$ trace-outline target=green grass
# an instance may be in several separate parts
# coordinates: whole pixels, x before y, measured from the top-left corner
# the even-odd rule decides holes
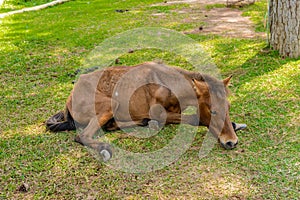
[[[204,7],[208,10],[210,10],[216,8],[224,8],[227,6],[224,4],[209,4]]]
[[[243,15],[244,16],[248,16],[253,21],[256,26],[256,31],[260,32],[264,32],[266,30],[266,26],[267,18],[266,16],[268,7],[268,1],[264,0],[261,0],[250,6],[246,6],[240,9],[244,12]]]
[[[43,122],[57,111],[64,109],[65,101],[72,88],[73,73],[82,66],[84,58],[105,39],[133,28],[148,26],[164,27],[182,32],[198,25],[183,20],[188,17],[188,13],[178,14],[179,9],[189,9],[189,5],[160,7],[151,5],[161,1],[155,0],[133,1],[106,1],[102,0],[88,1],[71,1],[71,2],[44,10],[7,17],[0,22],[0,184],[0,199],[85,199],[89,198],[102,199],[177,199],[297,199],[299,194],[300,137],[299,122],[300,111],[299,104],[300,60],[292,59],[281,59],[277,52],[266,49],[265,39],[246,39],[217,36],[189,35],[208,51],[224,77],[233,73],[231,103],[231,117],[233,121],[244,122],[248,125],[248,129],[239,133],[239,144],[236,150],[228,151],[216,145],[206,158],[199,160],[198,155],[206,130],[200,127],[190,149],[174,163],[160,170],[143,174],[133,174],[116,171],[99,162],[83,147],[73,142],[76,132],[65,132],[54,134],[46,131]],[[137,152],[151,151],[164,146],[174,137],[176,126],[168,126],[164,131],[148,140],[126,137],[120,132],[108,133],[108,138],[121,147]],[[119,64],[131,65],[152,60],[162,60],[169,64],[188,68],[187,61],[171,53],[157,50],[143,50],[121,56]],[[265,12],[264,0],[244,9],[245,15],[249,15],[258,27],[262,27],[261,14]],[[23,181],[29,184],[29,192],[21,192],[17,190]],[[130,12],[118,13],[116,9],[128,9]],[[152,14],[165,13],[163,17]]]

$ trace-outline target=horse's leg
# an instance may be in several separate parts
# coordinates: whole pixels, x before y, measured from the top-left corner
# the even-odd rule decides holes
[[[105,130],[111,131],[127,128],[129,128],[139,126],[147,126],[149,119],[148,121],[140,120],[138,121],[137,121],[121,122],[123,121],[112,122],[115,123],[110,126],[105,128],[107,129]]]
[[[167,114],[166,123],[169,124],[175,123],[176,124],[182,123],[191,125],[195,126],[199,126],[200,124],[198,116],[196,114],[192,115],[184,115],[179,113],[175,113],[169,112]]]
[[[149,112],[150,114],[151,122],[150,120],[149,125],[151,124],[154,130],[159,129],[159,125],[166,124],[170,124],[174,123],[178,124],[180,123],[189,124],[194,126],[198,126],[200,125],[198,117],[196,114],[190,115],[186,115],[178,113],[172,112],[167,112],[163,106],[159,104],[156,104],[151,107]]]
[[[174,123],[182,123],[191,125],[196,126],[205,126],[199,121],[199,117],[198,119],[197,115],[183,115],[176,113],[167,113],[167,118],[166,122],[167,124]],[[236,133],[237,131],[245,129],[248,126],[245,124],[240,124],[233,122],[232,123],[233,129],[234,129]]]
[[[158,131],[161,127],[163,125],[166,123],[167,115],[167,113],[164,107],[160,104],[155,104],[150,107],[149,114],[151,120],[148,123],[149,129],[151,130]]]
[[[93,138],[93,137],[100,127],[104,126],[109,120],[113,118],[113,113],[111,104],[114,103],[110,98],[106,98],[108,99],[102,99],[101,104],[100,110],[97,110],[98,115],[91,119],[89,123],[82,133],[78,135],[75,139],[75,141],[81,144],[89,147],[93,149],[98,151],[103,157],[103,160],[106,161],[110,159],[112,155],[112,153],[109,144],[100,142],[94,139]]]

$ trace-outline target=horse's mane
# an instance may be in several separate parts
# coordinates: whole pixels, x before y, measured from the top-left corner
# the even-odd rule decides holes
[[[198,81],[207,83],[208,87],[209,85],[210,92],[217,93],[222,92],[220,93],[224,92],[224,88],[225,90],[226,95],[229,95],[230,93],[229,89],[228,88],[224,86],[223,81],[219,80],[216,78],[207,74],[200,73],[198,72],[189,71],[179,68],[175,68],[179,71],[178,72],[190,78]]]

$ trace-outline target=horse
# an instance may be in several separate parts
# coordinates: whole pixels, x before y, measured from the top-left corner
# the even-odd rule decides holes
[[[66,109],[56,114],[46,121],[46,126],[48,130],[55,132],[70,130],[75,130],[77,126],[83,127],[83,131],[74,138],[76,142],[94,149],[102,155],[104,160],[109,160],[112,156],[112,151],[107,143],[100,142],[93,138],[96,132],[101,128],[112,131],[123,128],[135,126],[146,126],[154,123],[155,125],[176,124],[182,123],[194,126],[206,126],[209,130],[218,140],[225,149],[231,149],[235,148],[238,142],[238,138],[232,125],[229,114],[230,104],[228,100],[229,91],[228,85],[232,76],[219,80],[209,75],[197,72],[188,71],[178,67],[173,67],[167,66],[161,63],[151,62],[147,62],[134,66],[115,66],[80,75],[80,76],[66,102]],[[183,112],[190,106],[196,108],[195,113],[188,115]]]

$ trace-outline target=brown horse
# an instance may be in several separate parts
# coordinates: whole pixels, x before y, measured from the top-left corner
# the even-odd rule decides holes
[[[175,124],[184,123],[196,126],[206,126],[219,140],[222,145],[227,149],[233,149],[239,141],[230,121],[229,112],[229,103],[227,99],[228,91],[227,87],[231,77],[226,78],[222,81],[216,79],[208,75],[193,72],[174,67],[169,67],[162,64],[150,62],[131,67],[125,66],[108,68],[87,74],[81,75],[66,103],[66,112],[60,112],[49,119],[46,123],[48,129],[52,131],[57,131],[72,130],[76,129],[75,122],[80,125],[84,126],[83,132],[76,137],[75,141],[99,151],[106,161],[111,157],[111,152],[108,144],[99,142],[92,138],[100,127],[110,130],[138,125],[143,126],[150,124],[149,121],[156,122],[160,125],[163,124]],[[182,112],[191,106],[196,107],[196,113],[189,115],[184,115]]]

